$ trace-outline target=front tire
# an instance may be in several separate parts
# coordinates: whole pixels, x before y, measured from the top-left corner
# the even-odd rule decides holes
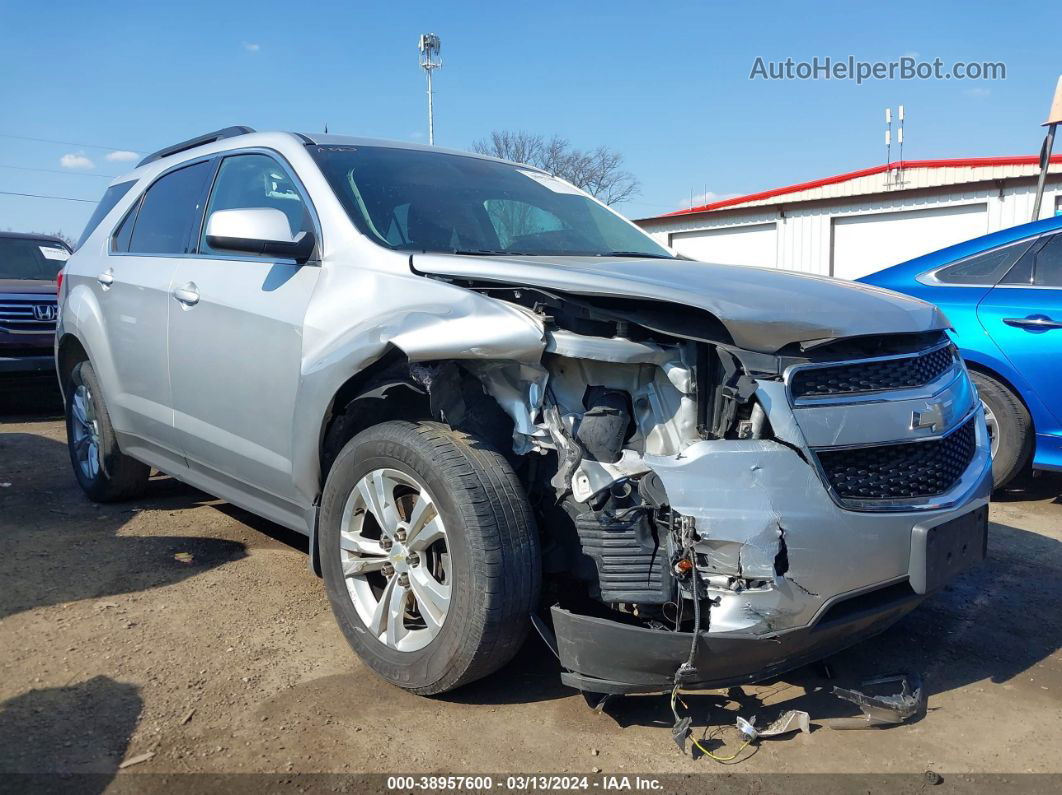
[[[150,473],[150,468],[120,451],[98,380],[90,363],[86,361],[75,366],[71,374],[69,390],[66,401],[66,424],[68,439],[68,447],[75,476],[82,489],[91,500],[103,503],[121,501],[139,496],[145,490]]]
[[[990,376],[971,370],[970,376],[975,385],[984,406],[991,444],[994,489],[1001,489],[1026,467],[1031,454],[1034,440],[1030,415],[1021,400],[1006,386]]]
[[[421,695],[439,694],[488,675],[510,660],[524,641],[539,592],[540,566],[537,531],[522,486],[504,456],[476,438],[438,423],[394,421],[368,428],[346,444],[331,467],[322,498],[318,541],[325,584],[335,617],[350,645],[373,670],[392,683]]]

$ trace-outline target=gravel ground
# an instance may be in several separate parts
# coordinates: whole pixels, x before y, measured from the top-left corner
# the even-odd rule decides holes
[[[599,715],[559,682],[556,662],[535,637],[502,672],[445,697],[422,699],[382,683],[351,653],[334,623],[320,581],[308,570],[305,539],[167,478],[154,478],[148,496],[131,504],[99,506],[82,497],[69,470],[63,424],[47,391],[3,399],[0,409],[0,651],[0,772],[98,772],[108,781],[120,763],[151,756],[123,770],[116,783],[136,772],[335,772],[468,773],[472,772],[759,773],[831,772],[980,773],[1062,772],[1057,740],[1062,734],[1062,476],[1028,478],[992,505],[989,562],[962,577],[888,632],[832,659],[833,683],[820,667],[803,669],[771,684],[686,697],[696,726],[732,727],[735,714],[767,719],[788,708],[806,709],[815,720],[854,713],[827,692],[832,684],[854,685],[868,675],[905,669],[923,674],[929,694],[929,714],[913,724],[882,730],[841,732],[825,728],[763,744],[736,767],[681,755],[670,739],[670,712],[663,697],[621,699]],[[722,728],[723,753],[736,747],[734,728]]]

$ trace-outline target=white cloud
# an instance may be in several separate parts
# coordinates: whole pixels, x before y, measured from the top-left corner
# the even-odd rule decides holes
[[[408,138],[414,140],[419,140],[424,138],[425,134],[421,131],[416,131],[409,133]]]
[[[140,156],[138,153],[126,150],[117,150],[107,153],[105,156],[105,160],[113,162],[123,162],[137,160]]]
[[[243,42],[243,48],[248,52],[253,52],[251,53],[259,52],[261,48],[260,44],[248,42]]]
[[[96,165],[82,152],[77,153],[69,153],[62,155],[59,162],[61,167],[69,169],[92,169]]]
[[[990,96],[991,92],[990,88],[980,87],[976,87],[974,88],[963,90],[963,94],[970,97],[979,98],[984,98]]]

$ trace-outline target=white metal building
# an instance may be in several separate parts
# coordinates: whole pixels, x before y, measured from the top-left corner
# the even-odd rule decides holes
[[[656,239],[697,260],[731,264],[769,266],[854,279],[942,247],[1030,220],[1039,167],[1037,156],[1003,157],[899,162],[753,194],[636,221]],[[1062,212],[1062,156],[1054,156],[1050,167],[1040,215],[1041,219]]]

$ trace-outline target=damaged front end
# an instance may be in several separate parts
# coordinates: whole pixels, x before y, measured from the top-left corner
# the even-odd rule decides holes
[[[772,354],[740,348],[717,319],[688,307],[575,296],[537,288],[466,282],[461,285],[519,307],[541,320],[545,346],[539,362],[472,359],[414,366],[414,376],[429,389],[437,416],[457,424],[473,414],[486,418],[471,399],[455,406],[453,396],[473,391],[490,397],[491,436],[511,451],[542,532],[544,591],[550,598],[555,646],[567,685],[600,693],[658,692],[683,687],[723,687],[756,681],[814,661],[885,629],[953,574],[983,557],[990,473],[983,415],[961,360],[941,330],[786,345]],[[930,406],[944,406],[938,427],[914,428],[910,417]]]

